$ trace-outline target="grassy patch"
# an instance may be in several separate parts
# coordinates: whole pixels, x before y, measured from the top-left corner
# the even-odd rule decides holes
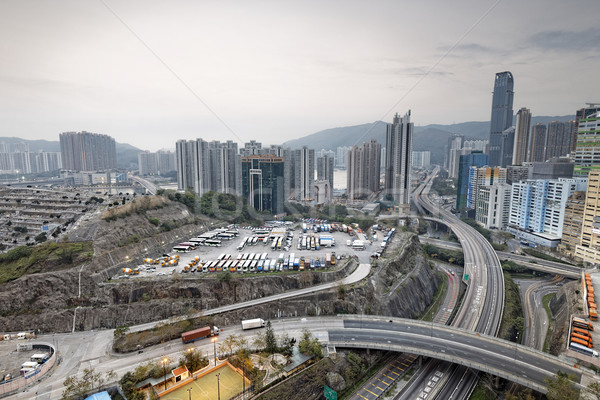
[[[548,329],[546,334],[542,351],[548,353],[549,353],[551,342],[551,340],[554,328],[554,320],[551,311],[549,307],[549,303],[556,293],[548,293],[543,297],[542,301],[549,320]]]
[[[424,321],[431,321],[441,305],[441,298],[446,294],[448,287],[448,276],[444,273],[442,273],[442,283],[439,285],[430,307],[424,311],[420,319]]]
[[[453,264],[460,266],[464,266],[464,256],[462,251],[457,251],[445,249],[426,243],[422,245],[423,252],[429,257],[435,258],[448,263]]]
[[[518,333],[521,338],[524,325],[523,311],[518,287],[507,272],[504,272],[505,290],[505,300],[503,317],[498,337],[508,340],[514,341]]]
[[[474,390],[469,400],[486,400],[490,397],[488,397],[489,391],[480,383],[479,383]]]
[[[91,241],[87,242],[65,243],[48,242],[35,246],[24,246],[18,247],[0,255],[0,284],[14,280],[24,275],[61,270],[70,268],[76,265],[86,262],[91,261],[93,254],[93,246]]]
[[[552,256],[536,250],[526,248],[522,250],[522,251],[528,255],[545,260],[570,265],[570,264],[565,261]]]

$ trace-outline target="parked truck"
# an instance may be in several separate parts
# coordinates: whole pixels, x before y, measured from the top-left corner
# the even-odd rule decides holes
[[[258,328],[264,327],[266,322],[262,319],[258,318],[255,319],[243,320],[241,322],[243,331],[244,330]]]
[[[183,343],[190,343],[200,339],[211,336],[216,336],[220,333],[220,329],[215,326],[211,327],[207,326],[202,328],[182,333],[181,338]]]

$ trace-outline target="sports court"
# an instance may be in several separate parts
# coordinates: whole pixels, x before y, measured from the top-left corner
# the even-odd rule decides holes
[[[190,395],[189,388],[191,388],[191,400],[217,400],[217,373],[219,375],[220,400],[227,400],[235,396],[243,391],[243,386],[242,375],[228,365],[210,372],[187,385],[165,395],[160,397],[161,400],[190,400]],[[246,389],[251,384],[246,379]]]

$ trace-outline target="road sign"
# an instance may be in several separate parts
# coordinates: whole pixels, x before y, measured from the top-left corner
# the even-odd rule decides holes
[[[337,400],[337,392],[332,389],[326,385],[324,387],[324,397],[328,400]]]
[[[464,279],[466,282],[469,278],[469,275],[467,274],[464,275]]]

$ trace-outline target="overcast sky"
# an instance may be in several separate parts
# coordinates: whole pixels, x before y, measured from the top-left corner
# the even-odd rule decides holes
[[[411,109],[415,125],[489,120],[494,73],[509,70],[515,78],[514,110],[528,106],[534,115],[571,115],[586,102],[600,102],[600,0],[357,1],[132,1],[100,0],[0,1],[0,136],[57,140],[60,132],[84,130],[108,135],[142,149],[174,148],[176,139],[259,140],[266,144],[279,143],[324,129],[390,119]]]

